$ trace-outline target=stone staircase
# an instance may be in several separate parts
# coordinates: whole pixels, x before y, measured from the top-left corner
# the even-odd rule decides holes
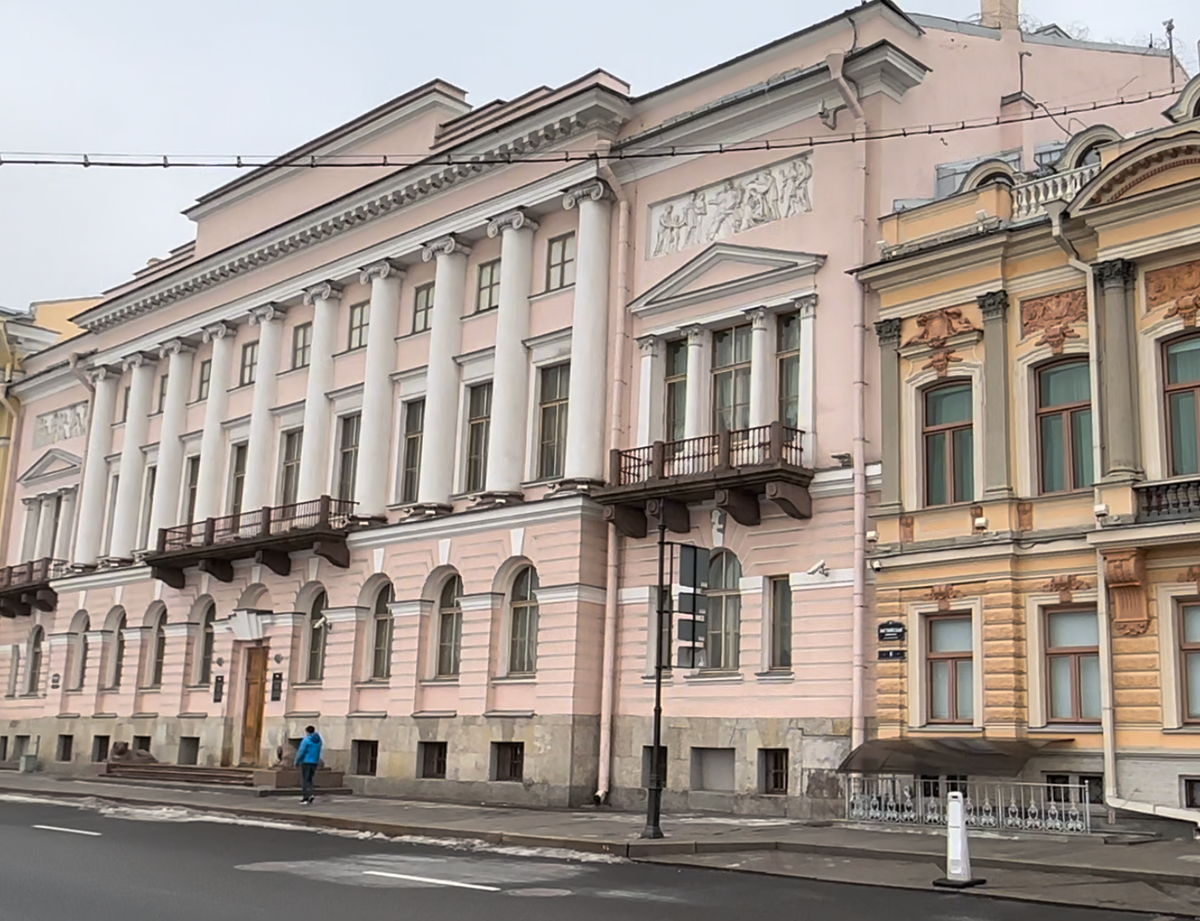
[[[143,764],[114,762],[103,764],[98,772],[101,777],[113,779],[170,782],[185,784],[237,787],[255,787],[255,768],[227,767],[208,767],[189,765],[157,764]]]

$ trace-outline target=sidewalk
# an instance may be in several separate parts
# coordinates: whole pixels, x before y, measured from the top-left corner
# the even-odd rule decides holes
[[[0,793],[77,800],[95,799],[141,807],[171,807],[316,827],[371,832],[388,836],[478,840],[494,845],[599,852],[642,861],[905,888],[928,888],[932,879],[943,874],[945,839],[937,834],[806,824],[795,820],[688,815],[663,817],[664,839],[652,842],[637,838],[645,822],[641,815],[606,811],[557,811],[438,803],[356,796],[327,796],[308,808],[283,798],[259,799],[240,792],[176,789],[3,772],[0,776]],[[1188,840],[1154,841],[1137,844],[1105,844],[1102,837],[1029,837],[1017,839],[971,834],[971,859],[977,875],[986,876],[990,885],[971,894],[1200,917],[1200,843]]]

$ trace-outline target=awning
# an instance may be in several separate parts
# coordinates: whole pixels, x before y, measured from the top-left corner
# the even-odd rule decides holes
[[[1018,774],[1030,758],[1049,745],[1072,741],[1072,737],[1056,736],[1035,739],[995,740],[932,735],[928,736],[870,740],[851,752],[839,767],[840,772],[849,773],[933,775],[950,774],[994,776],[1009,776]]]

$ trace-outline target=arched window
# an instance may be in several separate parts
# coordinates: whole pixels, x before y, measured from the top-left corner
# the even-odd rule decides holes
[[[127,622],[126,615],[122,614],[116,627],[113,639],[113,661],[111,673],[110,689],[120,688],[125,655],[125,640],[124,633]]]
[[[70,689],[76,691],[82,690],[86,679],[88,652],[88,644],[87,633],[90,629],[90,619],[85,615],[78,625],[77,633],[74,639],[74,656],[73,671]]]
[[[1101,164],[1100,148],[1103,142],[1090,145],[1084,149],[1076,159],[1074,166],[1076,169],[1088,166],[1097,166]]]
[[[373,647],[372,678],[385,679],[389,677],[392,651],[393,619],[389,607],[395,597],[390,582],[378,592],[374,606],[373,629]]]
[[[43,656],[43,649],[44,631],[42,627],[35,626],[30,638],[29,654],[27,670],[27,693],[31,695],[39,693],[41,685],[41,672]]]
[[[1093,481],[1093,439],[1089,364],[1086,359],[1057,362],[1041,369],[1037,372],[1037,400],[1040,489],[1044,494],[1089,488]]]
[[[199,638],[199,651],[197,673],[197,685],[209,685],[211,681],[214,649],[214,636],[215,604],[209,603],[202,618],[201,632]]]
[[[736,670],[739,666],[740,612],[740,582],[742,571],[738,557],[729,551],[715,550],[710,558],[705,668],[723,670]]]
[[[308,659],[306,681],[317,682],[323,679],[327,622],[324,612],[327,605],[327,594],[321,590],[313,600],[308,623]]]
[[[997,183],[1011,187],[1014,183],[1011,175],[1003,171],[998,170],[994,172],[986,174],[974,183],[974,188],[978,189],[990,184]]]
[[[166,612],[162,611],[158,616],[155,622],[149,685],[153,687],[160,687],[162,683],[164,664],[166,652]]]
[[[463,588],[462,579],[455,575],[445,583],[439,596],[438,611],[438,649],[436,669],[436,677],[457,677],[460,669],[461,637],[462,622],[461,599]]]
[[[1171,476],[1182,476],[1200,473],[1200,386],[1200,337],[1194,335],[1167,343],[1164,348],[1165,389]]]
[[[533,567],[525,567],[518,573],[513,586],[510,609],[510,631],[509,674],[533,674],[536,669],[537,635],[538,627],[538,605],[536,593],[539,586],[536,572]]]
[[[974,497],[974,446],[972,385],[970,381],[958,381],[929,388],[924,394],[924,417],[925,505],[932,506],[971,501]]]

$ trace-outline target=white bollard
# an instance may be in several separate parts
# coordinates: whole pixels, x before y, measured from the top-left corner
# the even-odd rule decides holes
[[[947,814],[947,876],[933,881],[934,886],[949,888],[967,888],[984,884],[986,880],[972,877],[970,862],[967,830],[965,824],[963,795],[958,792],[949,793],[949,800]]]

